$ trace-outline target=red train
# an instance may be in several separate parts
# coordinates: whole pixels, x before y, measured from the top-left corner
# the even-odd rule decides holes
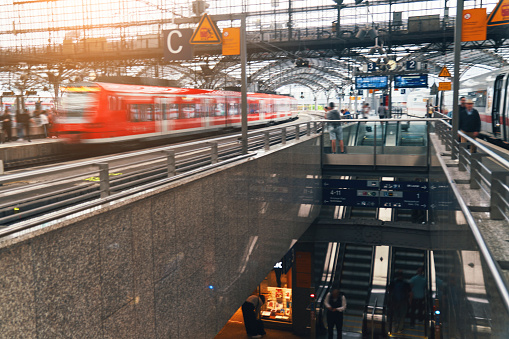
[[[241,97],[239,92],[232,92],[208,90],[104,83],[79,83],[61,88],[62,94],[57,121],[54,127],[59,136],[71,143],[105,143],[137,141],[217,130],[229,127],[241,127]],[[264,124],[297,118],[297,101],[293,97],[267,94],[248,93],[248,125]]]

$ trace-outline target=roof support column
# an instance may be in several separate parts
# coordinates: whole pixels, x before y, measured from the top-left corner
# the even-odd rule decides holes
[[[451,137],[452,141],[451,159],[457,159],[458,155],[454,148],[457,138],[459,123],[459,108],[458,104],[459,88],[461,47],[462,25],[463,12],[464,4],[464,0],[457,0],[457,7],[455,27],[454,42],[454,61],[453,94],[453,116],[452,123],[453,127]]]
[[[242,144],[242,154],[247,154],[248,150],[247,131],[247,116],[248,112],[247,93],[247,79],[246,70],[247,60],[246,21],[246,16],[244,15],[241,19],[241,49],[240,53],[241,61],[241,122]]]

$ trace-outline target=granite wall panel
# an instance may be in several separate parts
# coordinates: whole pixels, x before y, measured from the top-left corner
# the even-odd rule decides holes
[[[274,262],[280,259],[317,216],[321,197],[320,184],[306,188],[306,178],[320,178],[321,170],[317,137],[260,155],[248,160],[164,186],[143,196],[127,200],[41,231],[36,235],[23,235],[12,241],[0,243],[1,295],[3,301],[0,305],[0,338],[6,338],[210,338],[214,336],[272,268]]]

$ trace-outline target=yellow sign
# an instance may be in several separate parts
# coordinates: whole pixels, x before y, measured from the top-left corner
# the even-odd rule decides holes
[[[504,25],[509,24],[509,0],[500,0],[496,7],[494,9],[491,13],[488,18],[487,25],[489,26],[493,26]]]
[[[222,51],[222,55],[240,55],[240,28],[224,28],[222,36],[223,36]]]
[[[462,25],[462,42],[486,40],[487,36],[487,17],[485,8],[474,8],[474,9],[463,10]]]
[[[218,29],[215,24],[208,15],[205,13],[201,18],[198,26],[195,30],[190,40],[190,44],[221,44],[221,35]]]
[[[439,82],[438,90],[441,91],[448,91],[452,89],[452,83],[450,82]]]
[[[451,77],[451,75],[448,69],[444,66],[443,67],[438,76],[441,77]]]

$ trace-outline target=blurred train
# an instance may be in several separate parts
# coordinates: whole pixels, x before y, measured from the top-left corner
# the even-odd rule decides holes
[[[241,126],[241,93],[235,92],[180,88],[103,83],[80,83],[61,87],[62,96],[59,107],[58,116],[55,126],[55,132],[69,143],[112,143],[146,141],[164,137],[199,133]],[[297,118],[297,100],[288,96],[267,94],[248,93],[248,125],[269,124]]]
[[[481,132],[487,136],[509,142],[509,67],[504,67],[485,74],[477,76],[461,81],[459,93],[460,97],[463,96],[474,101],[474,108],[478,110],[481,118]],[[452,111],[452,91],[447,91],[444,95],[444,106]]]

